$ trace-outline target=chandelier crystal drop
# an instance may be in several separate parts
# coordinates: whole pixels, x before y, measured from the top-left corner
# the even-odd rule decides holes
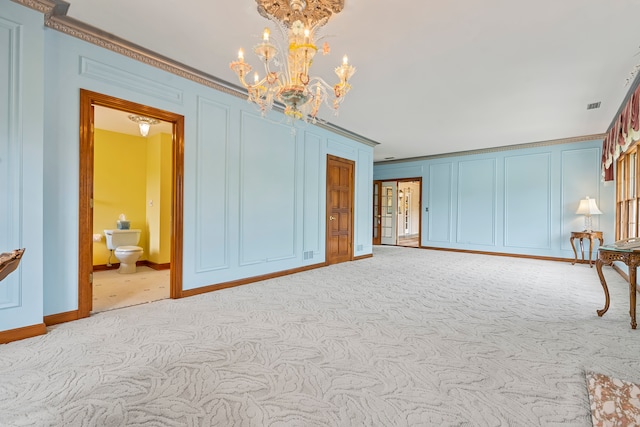
[[[284,104],[284,112],[289,118],[315,121],[320,107],[324,104],[337,113],[340,105],[351,88],[349,81],[357,69],[348,63],[348,59],[345,54],[341,65],[335,68],[335,72],[338,77],[338,83],[332,86],[319,77],[310,75],[310,70],[314,57],[319,50],[316,44],[316,34],[332,15],[341,11],[344,6],[344,0],[257,0],[259,14],[274,22],[280,33],[282,41],[272,37],[270,28],[265,28],[261,42],[254,47],[253,51],[260,59],[264,67],[264,77],[255,72],[252,83],[245,81],[253,68],[244,59],[244,51],[240,49],[237,60],[230,63],[230,68],[236,73],[241,84],[247,89],[249,102],[257,104],[264,117],[276,101]],[[331,51],[326,41],[321,48],[321,52],[326,55]]]

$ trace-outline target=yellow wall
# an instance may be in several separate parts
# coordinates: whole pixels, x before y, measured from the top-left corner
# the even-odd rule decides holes
[[[93,243],[93,265],[105,265],[110,255],[104,236],[104,229],[116,228],[119,215],[123,212],[131,223],[131,228],[142,230],[139,245],[145,250],[141,260],[148,260],[157,263],[170,263],[171,146],[171,135],[157,135],[149,138],[127,135],[96,128],[94,138],[94,204],[93,233],[102,235],[102,241]],[[169,214],[164,214],[163,205],[169,203]],[[117,263],[117,259],[113,255],[110,262]],[[149,206],[149,201],[153,201],[153,206]]]
[[[157,264],[170,263],[170,248],[171,226],[170,216],[171,212],[171,194],[172,154],[171,150],[172,144],[172,136],[168,134],[159,134],[148,138],[147,153],[147,179],[146,196],[147,204],[146,208],[148,232],[149,236],[148,260]]]

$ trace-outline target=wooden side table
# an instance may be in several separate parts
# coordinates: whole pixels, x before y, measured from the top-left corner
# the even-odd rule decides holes
[[[594,241],[594,239],[598,239],[601,247],[603,244],[603,233],[600,231],[581,231],[577,232],[571,232],[570,242],[574,252],[574,262],[571,262],[573,266],[578,260],[576,248],[574,243],[574,239],[579,239],[580,249],[581,249],[582,263],[585,259],[584,254],[584,250],[583,239],[588,238],[590,243],[589,252],[589,266],[592,267],[592,256]]]
[[[628,266],[629,274],[629,286],[630,308],[629,312],[631,319],[631,328],[636,330],[636,293],[637,289],[636,280],[636,269],[640,263],[640,251],[635,251],[631,249],[620,249],[613,247],[600,247],[598,250],[598,259],[596,262],[596,269],[602,285],[605,295],[605,305],[603,309],[597,311],[598,316],[603,316],[609,308],[610,300],[608,289],[602,270],[602,265],[612,265],[616,260],[624,263]]]

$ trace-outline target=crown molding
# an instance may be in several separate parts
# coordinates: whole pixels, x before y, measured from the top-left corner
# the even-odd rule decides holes
[[[243,88],[204,72],[179,62],[92,26],[66,15],[70,4],[63,0],[11,0],[16,3],[43,13],[45,26],[60,32],[106,49],[162,70],[230,95],[244,99],[247,99],[247,91]],[[322,128],[372,147],[380,144],[377,142],[325,121],[317,121],[315,125]],[[284,108],[279,105],[274,105],[274,109],[280,112],[284,112]]]
[[[66,15],[70,5],[69,3],[63,0],[11,0],[14,2],[26,7],[39,11],[45,15],[45,21],[50,17],[54,15]]]
[[[446,153],[434,155],[390,160],[374,162],[374,165],[382,165],[420,161],[462,156],[484,154],[496,152],[533,148],[563,144],[596,140],[603,140],[606,134],[602,133],[568,138],[527,143],[481,149]]]

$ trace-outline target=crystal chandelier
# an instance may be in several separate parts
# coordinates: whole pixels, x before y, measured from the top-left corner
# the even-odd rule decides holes
[[[336,112],[351,87],[349,80],[356,71],[355,67],[349,65],[345,54],[342,64],[334,69],[340,81],[332,87],[320,77],[310,76],[310,70],[314,57],[318,50],[315,37],[318,30],[326,23],[332,15],[341,11],[344,6],[344,0],[255,0],[258,4],[258,12],[264,17],[274,22],[281,34],[282,42],[273,39],[268,28],[264,30],[262,42],[254,47],[254,52],[262,61],[266,73],[262,78],[255,72],[253,83],[247,83],[246,78],[253,68],[244,61],[244,53],[241,48],[238,54],[238,60],[231,63],[230,67],[237,75],[242,85],[248,90],[248,101],[258,105],[264,117],[276,101],[284,104],[284,113],[290,118],[315,121],[322,103]],[[322,54],[328,54],[330,49],[326,41],[321,48]],[[282,49],[282,43],[286,43],[286,49]]]

